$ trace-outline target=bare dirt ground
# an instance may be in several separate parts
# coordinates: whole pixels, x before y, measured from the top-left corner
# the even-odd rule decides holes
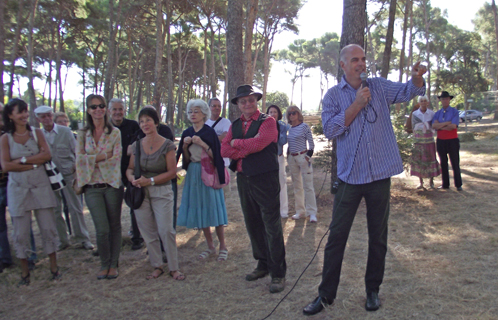
[[[403,174],[392,179],[392,194],[389,241],[385,277],[380,293],[382,308],[376,312],[369,313],[364,310],[364,276],[367,253],[365,206],[361,205],[351,232],[345,256],[337,299],[332,306],[311,319],[498,319],[498,280],[496,267],[498,263],[498,225],[496,193],[498,181],[498,123],[485,119],[479,124],[471,123],[468,130],[475,133],[476,141],[462,143],[460,152],[464,192],[457,192],[453,186],[450,190],[415,190],[419,179]],[[289,291],[312,257],[331,220],[331,210],[334,199],[330,192],[330,178],[319,170],[315,170],[315,189],[317,196],[325,180],[325,184],[318,198],[319,211],[318,224],[311,224],[307,221],[282,220],[287,252],[287,287],[283,294],[269,294],[269,276],[254,282],[246,282],[243,277],[255,267],[234,183],[227,200],[229,224],[226,228],[226,237],[229,250],[228,261],[219,264],[213,256],[206,261],[198,261],[196,256],[206,248],[202,232],[179,227],[177,238],[180,266],[187,276],[185,282],[175,281],[166,274],[156,280],[145,280],[145,276],[152,271],[145,250],[132,251],[127,233],[130,224],[128,210],[123,206],[123,246],[120,261],[120,277],[116,280],[96,280],[96,274],[99,269],[99,259],[76,245],[58,254],[59,264],[65,275],[60,282],[49,282],[48,259],[44,257],[39,245],[37,269],[32,272],[30,287],[16,288],[21,273],[18,266],[7,269],[0,276],[0,319],[263,319]],[[269,319],[304,319],[302,308],[316,296],[321,274],[324,242],[315,259],[294,289]],[[291,215],[293,212],[293,193],[289,174],[288,185]],[[86,212],[87,223],[94,237],[94,230],[90,215]],[[35,226],[37,244],[41,244],[38,231]],[[441,183],[438,176],[436,186]]]

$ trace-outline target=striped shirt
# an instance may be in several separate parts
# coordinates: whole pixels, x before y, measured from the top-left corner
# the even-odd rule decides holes
[[[288,134],[287,138],[289,151],[291,153],[297,153],[301,152],[305,150],[314,150],[314,144],[312,135],[311,131],[309,127],[306,123],[302,123],[298,125],[290,128]],[[308,148],[307,145],[307,141],[308,143]]]
[[[328,90],[323,99],[322,123],[325,135],[328,139],[337,138],[337,170],[338,176],[341,180],[351,184],[364,184],[388,178],[403,171],[403,166],[390,117],[390,104],[409,101],[415,96],[425,94],[425,84],[419,88],[414,85],[411,80],[406,83],[393,82],[382,78],[371,78],[367,80],[371,94],[371,101],[366,108],[359,112],[349,126],[345,126],[345,111],[355,100],[357,91],[348,84],[343,76],[340,83]]]

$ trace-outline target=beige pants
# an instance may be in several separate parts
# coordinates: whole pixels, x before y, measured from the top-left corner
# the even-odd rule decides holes
[[[42,238],[44,252],[46,255],[56,252],[59,239],[58,239],[53,208],[41,209],[33,210],[37,221]],[[27,210],[23,216],[12,217],[13,223],[13,237],[16,254],[19,259],[27,259],[32,253],[30,242],[30,231],[32,212]]]
[[[306,153],[295,156],[289,155],[288,162],[290,168],[294,192],[296,213],[302,216],[317,215],[317,208],[313,180],[313,169],[312,164],[305,159]]]
[[[174,271],[179,270],[176,240],[176,232],[173,226],[173,192],[170,184],[165,185],[146,186],[146,196],[140,208],[134,211],[140,232],[147,246],[150,262],[153,267],[160,267],[164,264],[162,260],[161,246],[159,239],[161,239],[165,248],[168,265],[170,271]]]
[[[281,156],[278,156],[279,167],[279,171],[280,193],[280,214],[283,218],[284,217],[288,216],[288,203],[287,182],[287,176],[285,166],[285,159],[284,155],[280,155]]]

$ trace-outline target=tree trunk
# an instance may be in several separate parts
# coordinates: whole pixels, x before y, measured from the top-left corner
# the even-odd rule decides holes
[[[15,73],[15,63],[17,59],[17,55],[20,38],[21,29],[22,23],[22,14],[23,10],[24,0],[18,0],[18,10],[16,20],[16,25],[13,46],[11,50],[11,57],[10,62],[11,60],[10,73],[10,79],[8,97],[9,101],[13,96],[13,88]]]
[[[381,77],[387,78],[389,71],[391,54],[394,29],[394,24],[396,16],[396,0],[390,0],[389,19],[387,32],[386,36],[385,49],[384,48],[382,67]]]
[[[3,81],[5,53],[5,28],[4,15],[5,1],[7,0],[0,0],[0,103],[4,103],[4,81]]]
[[[242,41],[242,36],[243,30],[242,26],[243,16],[243,0],[228,0],[227,17],[228,22],[226,35],[227,39],[227,52],[228,86],[229,100],[236,96],[236,88],[244,83],[244,61]],[[229,119],[232,121],[240,117],[241,112],[236,105],[230,104],[229,111]]]
[[[57,29],[57,41],[56,64],[56,84],[58,84],[59,95],[59,110],[64,113],[64,106],[62,86],[61,66],[62,64],[62,46],[61,23],[62,19],[61,15],[61,11],[59,9],[59,13]],[[56,112],[55,108],[54,107],[54,112]],[[56,89],[57,91],[57,87],[56,85]]]
[[[410,17],[409,36],[409,51],[408,55],[409,59],[409,64],[407,65],[412,66],[413,64],[413,0],[408,0],[410,5]],[[410,74],[410,70],[408,66],[405,73],[406,77],[406,82],[410,81],[409,80]]]
[[[163,23],[162,0],[156,0],[156,54],[155,58],[154,81],[154,86],[152,104],[160,115],[161,109],[161,96],[162,90],[161,86],[162,70],[162,61],[164,49]],[[169,28],[169,24],[166,24],[166,28]]]
[[[210,38],[210,69],[211,67],[210,76],[210,81],[211,97],[216,97],[217,95],[217,79],[216,75],[215,58],[214,49],[215,49],[214,45],[215,41],[215,35],[211,22],[209,22],[209,26],[211,31]]]
[[[114,8],[115,0],[108,0],[109,12],[109,34],[108,57],[107,66],[105,71],[104,88],[104,98],[108,101],[112,98],[113,94],[113,79],[116,74],[116,39],[118,23],[121,12],[121,8],[123,1],[119,1],[117,9]]]
[[[38,124],[35,119],[34,109],[37,107],[36,102],[36,97],[33,82],[33,51],[34,47],[33,38],[33,33],[35,18],[36,11],[38,0],[32,0],[31,2],[29,23],[28,34],[28,41],[27,64],[27,74],[29,82],[28,83],[29,100],[30,118],[30,125],[38,127]]]
[[[427,96],[429,100],[429,105],[431,101],[431,70],[430,51],[429,32],[430,24],[428,16],[427,8],[428,0],[423,0],[422,3],[424,15],[425,29],[426,44],[427,64],[427,70],[428,74],[427,79]]]
[[[342,31],[340,45],[340,49],[349,44],[357,44],[364,46],[365,39],[364,35],[367,22],[366,4],[366,0],[344,0],[343,5],[344,8],[342,26]],[[331,192],[333,192],[332,186],[338,178],[337,173],[337,142],[334,138],[332,142],[331,169]],[[337,76],[338,82],[340,82],[344,71],[339,67]]]
[[[247,4],[245,24],[244,52],[244,83],[252,85],[253,83],[253,77],[254,77],[252,65],[252,48],[254,24],[256,20],[258,11],[258,0],[247,0]]]
[[[166,0],[165,4],[166,4],[166,24],[167,41],[166,45],[167,49],[167,65],[168,71],[167,69],[168,90],[167,119],[167,123],[171,125],[171,129],[175,135],[174,128],[174,108],[175,110],[173,95],[173,85],[174,87],[173,78],[172,63],[171,58],[172,54],[171,43],[171,34],[170,30],[171,20],[171,16],[173,11],[171,7],[171,0]]]
[[[498,17],[497,8],[495,2],[495,0],[492,0],[492,6],[494,18],[495,30],[497,42],[496,41],[497,47],[497,53],[498,51]],[[496,107],[494,116],[494,120],[498,120],[498,102],[497,100],[496,103]],[[498,72],[497,74],[497,80],[498,78]],[[497,99],[498,100],[498,96]]]
[[[411,0],[405,0],[405,8],[403,25],[402,46],[400,55],[399,74],[399,82],[402,82],[402,78],[404,73],[405,63],[405,58],[406,40],[408,28],[408,22],[411,8],[410,7]]]

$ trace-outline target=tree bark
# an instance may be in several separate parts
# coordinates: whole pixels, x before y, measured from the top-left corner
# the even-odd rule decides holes
[[[402,46],[400,55],[399,74],[399,82],[402,82],[403,74],[404,74],[405,62],[406,39],[407,35],[408,27],[408,22],[410,14],[411,6],[410,7],[411,0],[405,0],[405,8],[403,24]]]
[[[161,98],[162,88],[161,84],[162,72],[162,63],[164,48],[163,25],[163,21],[162,0],[156,0],[156,54],[155,58],[154,81],[154,86],[152,104],[160,115],[161,109]],[[169,28],[169,24],[166,24],[166,28]]]
[[[244,83],[244,62],[242,36],[243,30],[242,26],[243,16],[243,0],[228,0],[227,14],[228,22],[226,36],[227,34],[227,51],[228,87],[229,100],[236,96],[236,88]],[[230,103],[229,112],[229,119],[232,121],[240,117],[240,111],[238,107]]]
[[[4,18],[5,4],[6,0],[0,0],[0,103],[4,103],[4,81],[3,81],[5,53],[5,23]]]
[[[389,73],[392,45],[394,29],[394,24],[396,16],[396,0],[390,0],[389,18],[388,27],[386,35],[386,39],[383,57],[381,76],[386,79]]]
[[[342,31],[340,45],[340,49],[349,44],[358,44],[364,47],[365,39],[365,28],[367,23],[366,0],[344,0],[343,5],[344,8],[342,26]],[[334,138],[332,142],[331,169],[331,192],[333,191],[332,187],[334,183],[338,179],[337,172],[337,142]],[[337,75],[338,82],[340,82],[343,74],[342,68],[338,68],[338,77]]]
[[[32,0],[31,2],[29,23],[28,36],[28,41],[27,64],[28,86],[30,114],[30,125],[38,127],[38,124],[35,119],[34,109],[37,107],[36,102],[36,97],[33,82],[33,48],[34,50],[33,35],[34,23],[36,11],[38,0]]]
[[[497,9],[496,5],[495,0],[492,0],[492,6],[494,18],[495,30],[496,36],[497,52],[498,54],[498,16]],[[498,120],[498,102],[497,100],[496,103],[496,107],[494,116],[494,120]],[[498,78],[498,72],[497,74],[497,80]],[[497,99],[498,100],[498,96]]]
[[[171,129],[175,135],[174,125],[173,127],[174,121],[174,110],[173,87],[174,86],[173,79],[172,62],[171,55],[172,57],[171,40],[171,34],[170,30],[171,20],[171,16],[173,11],[171,5],[171,0],[166,0],[165,5],[166,3],[166,24],[165,22],[166,27],[165,29],[167,34],[166,45],[167,52],[166,54],[168,58],[167,61],[167,76],[168,86],[167,119],[167,123],[171,125]]]
[[[9,101],[13,96],[13,88],[15,73],[15,63],[17,59],[17,55],[20,38],[20,35],[22,23],[22,14],[23,10],[24,0],[18,0],[18,10],[16,20],[16,25],[13,46],[11,50],[11,57],[10,62],[11,60],[10,71],[10,79],[8,97]]]
[[[245,67],[244,76],[244,83],[252,85],[254,76],[252,64],[252,48],[254,24],[256,20],[258,11],[258,0],[248,0],[247,2],[245,31],[244,46],[244,69]]]

